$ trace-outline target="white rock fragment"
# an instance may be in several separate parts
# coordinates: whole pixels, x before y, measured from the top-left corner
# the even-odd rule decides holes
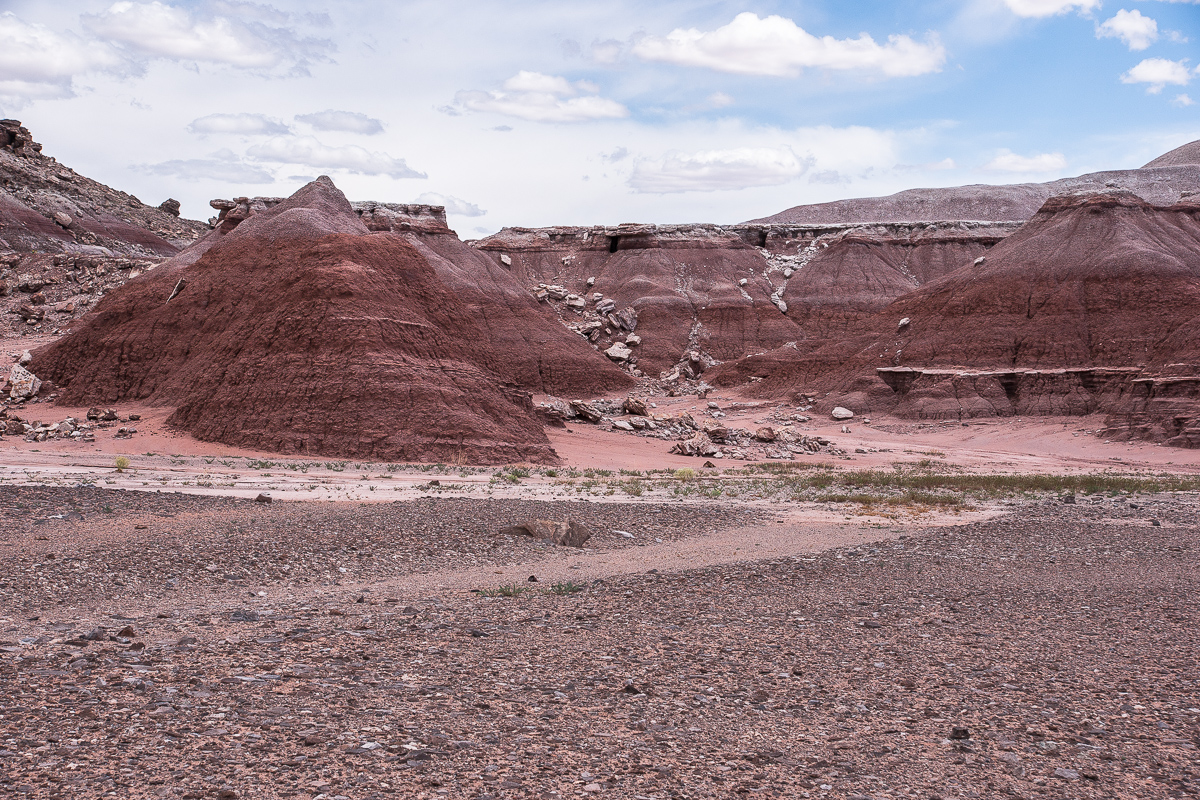
[[[855,416],[854,412],[846,408],[838,406],[833,409],[831,413],[833,419],[838,420],[845,420],[853,418]]]
[[[605,355],[615,361],[626,361],[632,354],[632,350],[623,343],[616,342],[611,347],[604,351]]]
[[[42,383],[34,374],[19,364],[13,364],[9,375],[10,390],[9,397],[15,399],[30,398],[36,396],[40,390]]]

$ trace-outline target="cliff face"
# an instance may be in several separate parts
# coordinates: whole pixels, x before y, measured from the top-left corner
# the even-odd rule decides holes
[[[628,341],[629,330],[612,312],[627,308],[636,319],[636,339],[627,361],[639,372],[653,377],[692,372],[792,343],[805,349],[824,344],[829,336],[846,334],[896,297],[971,262],[1017,227],[1019,223],[952,223],[853,225],[627,225],[608,227],[511,228],[473,243],[553,309],[564,323],[605,350]]]
[[[42,153],[29,131],[14,120],[0,120],[0,251],[53,253],[61,252],[132,257],[167,257],[191,243],[207,230],[206,224],[179,218],[178,203],[168,200],[159,207],[150,207],[129,194],[117,191],[79,174]]]

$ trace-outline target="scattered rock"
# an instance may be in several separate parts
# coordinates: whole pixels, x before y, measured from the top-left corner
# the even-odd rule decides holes
[[[852,418],[855,416],[854,412],[844,407],[838,406],[833,409],[831,413],[832,418],[836,420],[847,420]]]

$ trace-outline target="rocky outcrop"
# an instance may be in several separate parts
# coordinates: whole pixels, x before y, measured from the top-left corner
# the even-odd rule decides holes
[[[0,120],[0,251],[55,253],[66,252],[133,257],[169,257],[194,241],[206,230],[202,223],[184,219],[166,209],[146,205],[132,195],[109,188],[78,173],[42,153],[42,148],[17,120]]]
[[[42,148],[16,120],[0,120],[0,330],[43,332],[64,326],[92,307],[102,294],[192,244],[206,228],[202,223],[179,218],[179,204],[169,200],[156,209],[141,203],[137,198],[90,180],[42,153]],[[29,276],[42,286],[31,290]]]
[[[465,463],[553,462],[557,460],[534,413],[530,395],[492,370],[506,359],[472,310],[442,279],[422,253],[400,234],[369,231],[344,197],[325,177],[226,230],[212,231],[199,258],[181,256],[114,291],[70,334],[34,354],[32,369],[60,387],[60,403],[104,405],[126,400],[176,407],[168,422],[204,440],[297,455]],[[541,324],[557,332],[557,322],[545,316]]]

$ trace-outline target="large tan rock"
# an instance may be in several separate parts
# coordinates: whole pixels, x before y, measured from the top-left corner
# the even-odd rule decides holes
[[[14,399],[35,397],[40,390],[42,382],[37,376],[19,364],[13,364],[9,377],[10,389],[10,397]]]
[[[591,532],[586,526],[569,519],[563,522],[550,520],[530,520],[503,529],[499,532],[504,535],[524,535],[561,545],[579,548],[590,538]]]

